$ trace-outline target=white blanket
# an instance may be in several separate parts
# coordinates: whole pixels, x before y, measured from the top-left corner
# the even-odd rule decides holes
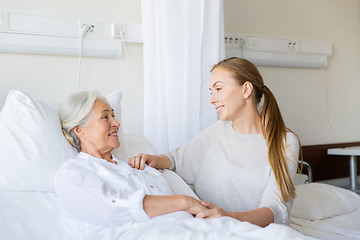
[[[246,222],[240,222],[234,219],[226,217],[216,219],[198,219],[194,218],[178,220],[169,221],[169,219],[163,220],[163,218],[155,218],[143,223],[130,224],[119,228],[106,229],[99,235],[93,238],[93,240],[97,239],[118,240],[122,239],[126,240],[133,239],[161,240],[162,239],[166,240],[170,239],[179,240],[194,240],[192,239],[200,240],[223,239],[221,240],[242,239],[256,240],[255,239],[268,240],[272,239],[277,240],[309,240],[314,238],[306,237],[295,230],[287,226],[278,224],[272,224],[265,228],[262,228]]]
[[[126,225],[122,227],[105,228],[93,235],[93,239],[112,240],[127,239],[125,240],[138,239],[171,239],[178,240],[194,239],[198,240],[205,239],[258,239],[264,240],[268,239],[285,240],[302,240],[312,239],[305,236],[293,229],[287,226],[276,224],[272,224],[265,228],[261,228],[255,225],[225,217],[211,220],[199,219],[185,217],[179,218],[179,213],[170,215],[154,218],[146,222]],[[50,239],[55,240],[70,240],[71,238],[61,219],[56,197],[54,193],[38,192],[14,192],[0,191],[0,239],[13,240],[27,239],[46,240]]]

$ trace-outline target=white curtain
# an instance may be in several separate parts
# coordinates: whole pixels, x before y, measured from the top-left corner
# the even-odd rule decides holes
[[[143,34],[144,66],[144,135],[152,142],[160,154],[181,146],[197,135],[203,130],[218,119],[215,109],[209,102],[210,95],[208,82],[211,67],[225,57],[223,11],[223,0],[142,0]]]

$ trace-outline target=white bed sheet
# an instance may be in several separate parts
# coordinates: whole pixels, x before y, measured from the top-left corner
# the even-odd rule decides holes
[[[94,236],[94,239],[112,240],[127,239],[125,240],[150,239],[158,240],[165,239],[183,240],[190,239],[204,240],[217,239],[257,239],[261,240],[272,239],[280,240],[299,239],[308,240],[312,239],[301,234],[290,227],[278,224],[272,224],[266,228],[261,228],[246,222],[240,222],[228,217],[208,220],[192,218],[182,219],[175,217],[172,219],[168,217],[158,217],[142,223],[129,224],[122,227],[116,227],[103,230],[100,235]],[[57,199],[53,193],[41,192],[7,192],[1,191],[0,194],[0,239],[9,240],[34,239],[35,240],[70,240],[71,238],[62,222],[57,204]]]
[[[105,228],[93,235],[93,239],[114,240],[124,239],[128,240],[137,239],[152,239],[156,240],[167,239],[181,240],[192,239],[203,240],[218,239],[246,239],[253,240],[258,239],[264,240],[268,239],[285,240],[309,240],[314,238],[307,237],[288,226],[277,224],[272,224],[265,228],[262,228],[246,222],[240,222],[234,219],[225,217],[211,220],[179,217],[175,214],[165,216],[161,216],[142,223],[128,224],[121,227]],[[47,192],[18,192],[0,191],[0,239],[9,240],[35,239],[38,240],[70,240],[72,237],[63,223],[55,194]],[[171,183],[176,185],[175,191],[191,195],[192,193],[184,182],[175,174],[169,171],[166,178],[170,178]],[[180,184],[185,184],[182,188]]]
[[[357,210],[349,213],[336,216],[327,219],[311,221],[306,219],[291,217],[290,224],[291,227],[304,234],[310,236],[320,239],[333,240],[339,240],[360,239],[360,207]]]
[[[246,222],[240,222],[232,218],[226,217],[211,219],[198,219],[194,218],[178,220],[175,218],[171,222],[168,217],[164,222],[162,217],[158,218],[154,218],[144,223],[138,223],[119,228],[112,228],[111,231],[106,231],[100,238],[90,239],[92,240],[99,239],[114,240],[123,239],[130,240],[134,239],[161,240],[166,240],[170,239],[175,240],[216,240],[220,239],[225,240],[281,240],[313,240],[313,238],[307,237],[301,234],[290,227],[279,224],[272,224],[265,228],[262,228]]]
[[[71,238],[69,233],[66,229],[60,217],[60,208],[59,210],[57,199],[54,193],[46,192],[22,192],[0,191],[0,240],[20,240],[24,239],[43,240],[70,240]]]

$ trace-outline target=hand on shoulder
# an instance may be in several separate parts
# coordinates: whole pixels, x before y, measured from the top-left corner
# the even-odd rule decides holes
[[[128,164],[133,168],[140,169],[138,170],[142,170],[146,167],[144,166],[147,165],[151,167],[155,167],[156,159],[154,155],[150,155],[145,153],[140,153],[139,155],[135,156],[132,157],[128,159]]]
[[[144,153],[140,153],[139,155],[129,158],[128,163],[131,167],[141,170],[143,170],[145,166],[145,165],[158,169],[169,169],[171,164],[169,158],[164,155],[152,155]]]

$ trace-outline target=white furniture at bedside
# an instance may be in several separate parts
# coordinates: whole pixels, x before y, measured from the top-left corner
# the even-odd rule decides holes
[[[357,186],[357,156],[360,156],[360,146],[353,146],[355,147],[336,148],[328,149],[327,153],[330,155],[341,155],[350,156],[350,160],[349,158],[350,164],[350,189],[355,192],[360,193],[360,189]]]

